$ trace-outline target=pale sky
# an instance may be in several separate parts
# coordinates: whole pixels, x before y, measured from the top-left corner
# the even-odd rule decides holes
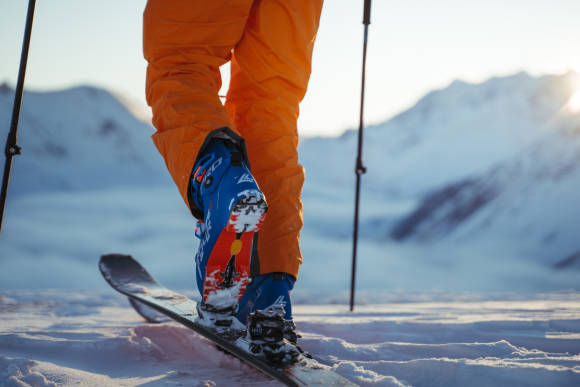
[[[527,71],[534,75],[580,70],[580,0],[373,0],[372,21],[369,32],[369,47],[365,120],[367,124],[378,123],[411,106],[424,94],[434,88],[443,88],[456,78],[477,83],[491,77]],[[146,0],[38,0],[26,81],[28,88],[39,90],[60,89],[81,84],[100,86],[127,97],[138,106],[145,107],[144,96],[145,63],[141,50],[142,13]],[[326,0],[314,54],[312,75],[308,93],[302,104],[299,126],[302,135],[334,135],[358,125],[363,24],[362,19],[363,0]],[[28,0],[1,0],[0,5],[0,79],[15,86]],[[227,69],[223,69],[225,86],[227,84]]]

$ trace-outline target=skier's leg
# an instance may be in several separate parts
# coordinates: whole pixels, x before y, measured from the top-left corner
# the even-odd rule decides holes
[[[241,38],[252,4],[252,0],[220,0],[204,1],[172,0],[149,0],[144,13],[143,36],[144,56],[148,62],[146,84],[146,98],[153,111],[153,123],[157,130],[153,137],[154,143],[164,158],[170,173],[186,203],[191,205],[188,199],[189,178],[199,150],[209,133],[219,128],[228,127],[235,130],[218,96],[221,83],[219,67],[230,59],[231,51]]]
[[[245,138],[254,176],[268,199],[269,210],[258,241],[257,254],[259,265],[253,265],[253,275],[281,272],[297,277],[302,258],[298,239],[302,225],[301,202],[300,197],[305,172],[298,163],[297,146],[298,142],[297,123],[300,102],[305,94],[310,74],[312,52],[322,6],[322,0],[257,0],[254,5],[243,38],[235,48],[232,59],[232,75],[226,104],[229,114],[236,127]],[[251,295],[247,293],[239,306],[245,310],[245,303],[251,302]]]
[[[196,276],[199,289],[204,301],[217,308],[237,304],[249,276],[249,263],[254,235],[261,225],[266,207],[264,199],[249,171],[243,140],[235,131],[218,96],[221,81],[218,67],[229,60],[232,48],[240,41],[250,12],[252,0],[219,0],[205,1],[167,0],[149,0],[144,15],[144,54],[149,63],[147,74],[147,99],[154,112],[153,122],[158,131],[153,137],[155,144],[165,159],[167,166],[181,193],[195,216],[202,220],[200,245],[196,258],[197,267]]]

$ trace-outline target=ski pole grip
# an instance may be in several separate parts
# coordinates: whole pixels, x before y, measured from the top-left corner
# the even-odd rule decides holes
[[[371,0],[364,0],[364,6],[363,23],[364,25],[368,25],[372,22],[370,21],[371,7]]]

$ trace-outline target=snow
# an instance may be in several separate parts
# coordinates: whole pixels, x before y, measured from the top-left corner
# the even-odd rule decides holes
[[[428,94],[415,106],[383,124],[368,129],[365,136],[365,164],[370,170],[363,178],[361,223],[355,314],[347,311],[350,263],[356,133],[348,130],[342,137],[303,139],[299,155],[308,175],[303,193],[305,226],[300,239],[304,260],[293,294],[293,305],[303,347],[341,374],[361,385],[409,386],[580,385],[580,284],[578,280],[580,209],[576,202],[580,191],[580,113],[567,109],[577,74],[535,77],[522,73],[474,85],[459,81]],[[273,385],[277,383],[212,347],[206,340],[173,323],[148,325],[101,279],[96,262],[102,253],[132,254],[163,284],[195,298],[194,254],[197,248],[195,226],[150,139],[151,126],[138,120],[104,89],[82,87],[52,93],[25,92],[19,141],[25,152],[15,159],[3,230],[0,239],[0,385]],[[0,128],[6,134],[11,110],[11,90],[0,86]],[[393,231],[420,209],[427,208],[404,238],[394,238]]]
[[[534,77],[521,73],[510,77],[494,78],[476,86],[458,81],[444,89],[431,92],[410,109],[382,124],[365,129],[364,162],[369,169],[362,182],[361,237],[381,242],[389,250],[388,239],[408,240],[427,249],[448,247],[450,256],[456,256],[455,244],[476,247],[476,254],[501,255],[524,261],[529,260],[552,267],[575,255],[580,249],[576,230],[580,227],[577,199],[580,189],[580,112],[567,108],[580,78],[576,72],[561,75]],[[336,209],[353,207],[355,132],[349,131],[339,138],[317,138],[304,140],[300,146],[301,158],[307,172],[304,194],[305,204],[305,231],[348,238],[352,227],[352,213]],[[324,158],[319,157],[319,149],[324,149]]]
[[[254,189],[248,189],[239,193],[240,198],[234,204],[234,199],[233,197],[227,209],[232,209],[230,217],[228,221],[228,227],[233,229],[236,233],[259,231],[265,218],[265,213],[267,210],[267,205],[264,200],[264,196],[261,191]],[[239,183],[244,178],[244,176],[237,182]],[[252,183],[255,185],[252,179]]]
[[[42,191],[67,190],[89,190],[115,186],[130,186],[146,182],[148,186],[159,186],[170,182],[163,162],[149,137],[154,131],[150,125],[138,120],[114,97],[107,91],[93,87],[78,87],[67,90],[51,92],[25,92],[23,98],[18,141],[23,150],[22,157],[15,158],[12,174],[19,179],[12,179],[11,194],[17,194]],[[13,91],[3,87],[0,92],[0,134],[8,133],[13,101]]]
[[[347,312],[347,305],[315,304],[321,299],[313,298],[295,307],[295,315],[303,347],[343,376],[363,386],[516,386],[572,386],[580,384],[580,297],[576,294],[554,294],[529,297],[505,297],[501,300],[467,296],[425,294],[413,301],[391,294],[374,301],[378,303],[359,306],[354,313]],[[151,324],[142,321],[122,296],[109,291],[12,291],[4,292],[0,308],[0,384],[8,386],[49,386],[78,384],[92,386],[122,385],[133,386],[146,384],[153,386],[176,385],[197,386],[210,385],[278,385],[274,381],[215,348],[211,343],[174,322]]]

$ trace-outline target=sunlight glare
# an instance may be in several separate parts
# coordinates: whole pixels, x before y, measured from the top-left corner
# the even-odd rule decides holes
[[[569,62],[569,68],[575,72],[579,74],[580,74],[580,57],[573,57]]]
[[[569,110],[575,113],[580,111],[580,90],[577,90],[572,96],[568,102],[567,106]]]

